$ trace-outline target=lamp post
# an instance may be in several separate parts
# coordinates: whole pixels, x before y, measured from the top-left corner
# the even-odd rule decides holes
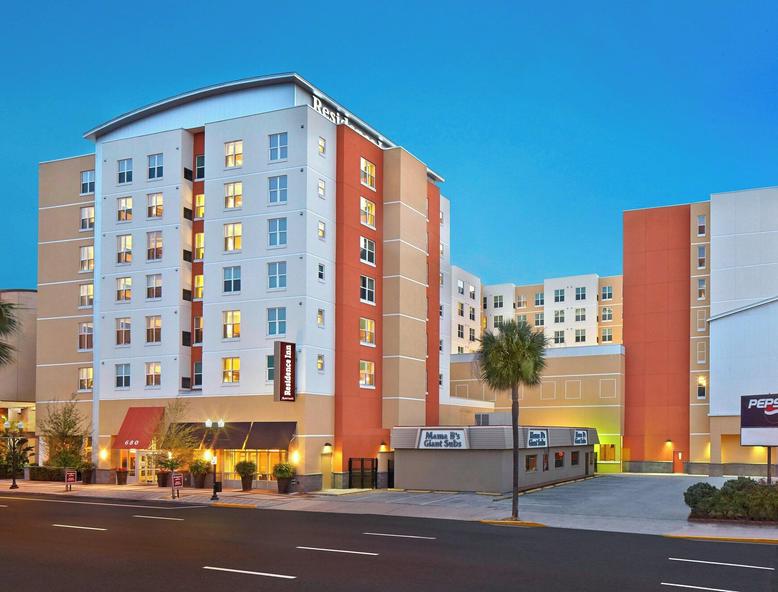
[[[8,445],[11,456],[12,483],[9,489],[18,489],[18,484],[16,483],[17,463],[17,453],[22,439],[20,435],[24,428],[24,424],[21,420],[15,425],[15,429],[12,429],[12,423],[8,420],[6,420],[3,425],[4,429],[4,436],[8,441]]]
[[[213,469],[213,491],[211,499],[213,501],[218,501],[219,499],[218,495],[217,472],[216,473],[217,465],[217,461],[216,450],[214,446],[211,462]],[[219,419],[215,424],[210,418],[204,421],[206,430],[212,431],[213,436],[212,443],[215,443],[218,430],[224,428],[225,423],[223,419]]]

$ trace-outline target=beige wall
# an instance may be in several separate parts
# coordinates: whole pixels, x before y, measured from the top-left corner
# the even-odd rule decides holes
[[[13,360],[10,364],[0,367],[0,408],[6,402],[35,402],[36,301],[36,291],[20,290],[5,290],[0,292],[0,301],[13,303],[16,307],[15,314],[19,327],[18,332],[4,340],[14,348]]]
[[[617,344],[623,344],[623,275],[614,276],[600,277],[598,287],[599,302],[598,303],[598,338],[599,342],[604,344],[602,337],[604,328],[611,328],[613,338],[610,343]],[[602,288],[605,286],[612,286],[613,298],[606,301],[602,300]],[[612,309],[612,321],[604,321],[602,312],[604,307],[608,307]]]

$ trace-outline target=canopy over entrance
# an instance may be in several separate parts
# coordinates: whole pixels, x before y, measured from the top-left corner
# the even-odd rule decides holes
[[[121,449],[148,449],[151,445],[154,432],[163,416],[164,412],[164,407],[132,407],[128,409],[120,429],[114,440],[114,448]]]

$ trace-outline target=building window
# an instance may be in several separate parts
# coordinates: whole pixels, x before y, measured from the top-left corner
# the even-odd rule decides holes
[[[469,285],[469,296],[472,300],[476,300],[476,289],[473,285]]]
[[[464,317],[464,303],[458,301],[457,306],[457,312],[458,316],[463,317]]]
[[[84,231],[93,230],[95,222],[95,210],[93,206],[89,206],[80,208],[80,223],[79,230]]]
[[[612,328],[603,328],[601,332],[601,341],[604,343],[609,343],[613,341],[613,332]]]
[[[566,454],[562,451],[558,451],[554,453],[554,464],[555,468],[563,468],[564,466],[564,454]]]
[[[534,318],[534,326],[539,327],[545,326],[544,325],[544,313],[535,313]]]
[[[526,324],[527,322],[527,315],[525,314],[521,314],[517,315],[516,320],[518,324]]]
[[[269,137],[269,157],[271,161],[274,161],[286,159],[288,154],[288,139],[287,132],[280,133],[272,134]]]
[[[195,156],[195,180],[200,180],[204,179],[205,175],[205,156],[201,154]]]
[[[161,362],[147,362],[145,365],[145,383],[146,387],[159,387],[161,384]]]
[[[78,391],[85,391],[92,390],[93,386],[93,369],[90,365],[90,367],[85,367],[79,368],[78,373]]]
[[[586,321],[586,310],[583,308],[576,308],[575,311],[575,321],[577,322],[581,322]]]
[[[375,345],[375,320],[362,317],[360,319],[360,343],[363,345]]]
[[[699,278],[697,284],[697,300],[705,300],[706,296],[706,278]]]
[[[202,388],[202,361],[196,361],[193,365],[193,388]]]
[[[457,280],[457,293],[461,295],[464,295],[465,291],[464,281],[460,280]]]
[[[196,232],[194,238],[194,260],[202,260],[204,257],[204,232]]]
[[[442,286],[444,285],[444,275],[441,271],[441,273],[439,273],[439,285]]]
[[[225,142],[225,168],[241,167],[243,163],[243,141],[241,140]]]
[[[120,277],[116,279],[116,300],[121,302],[124,301],[130,301],[132,294],[132,277]]]
[[[85,272],[89,272],[93,271],[94,267],[94,245],[89,245],[80,247],[80,271]]]
[[[274,355],[266,355],[266,381],[270,382],[274,381],[275,369],[274,359]]]
[[[164,209],[163,204],[163,193],[153,193],[147,195],[147,218],[162,218]]]
[[[318,195],[321,199],[326,197],[326,183],[323,179],[319,179],[318,182]]]
[[[162,260],[163,248],[163,240],[161,231],[153,231],[147,233],[147,261]]]
[[[130,387],[130,364],[127,363],[115,364],[115,387],[121,389]]]
[[[579,459],[580,455],[579,451],[571,451],[571,466],[575,466],[579,464]]]
[[[564,289],[555,289],[554,292],[554,302],[557,303],[564,302],[565,300],[565,296]]]
[[[543,464],[542,469],[544,472],[549,470],[549,454],[545,453],[542,460]]]
[[[698,364],[707,364],[707,344],[703,341],[697,342],[696,351],[696,359]]]
[[[525,472],[532,473],[537,472],[537,455],[527,455],[525,458]]]
[[[224,224],[223,228],[224,244],[224,252],[237,252],[241,250],[242,246],[242,223],[232,223]]]
[[[194,210],[194,216],[196,219],[200,219],[204,218],[205,210],[205,194],[196,194],[194,200],[195,207]]]
[[[326,269],[324,264],[322,263],[318,263],[317,268],[317,276],[320,281],[324,281],[325,279],[325,273]]]
[[[128,317],[116,318],[116,346],[131,345],[131,319]]]
[[[359,365],[359,386],[363,388],[373,388],[375,385],[375,365],[373,361],[360,360]]]
[[[231,266],[223,268],[223,289],[224,293],[236,293],[241,291],[241,266]]]
[[[324,309],[320,308],[317,311],[316,319],[317,327],[322,328],[324,327],[325,323],[325,313]]]
[[[225,209],[236,209],[242,207],[242,182],[232,182],[224,184],[224,205]]]
[[[287,244],[287,218],[276,218],[268,220],[268,245],[272,247],[277,246],[283,246]]]
[[[613,291],[612,286],[603,286],[601,291],[602,293],[602,300],[611,300],[613,297]]]
[[[698,309],[696,315],[697,313],[697,320],[696,327],[698,332],[705,332],[707,327],[706,310],[704,309]]]
[[[557,344],[564,344],[565,340],[564,331],[554,331],[554,343]]]
[[[459,354],[463,354],[464,352],[464,347],[462,346],[457,346],[457,353]]]
[[[575,342],[578,343],[584,343],[586,340],[586,330],[584,329],[576,329],[575,332]]]
[[[497,309],[498,308],[502,308],[504,303],[503,300],[503,296],[501,295],[495,295],[493,298],[493,308]]]
[[[564,323],[565,321],[565,311],[563,310],[555,310],[554,313],[554,322],[557,323]]]
[[[518,296],[517,301],[517,308],[526,308],[527,302],[527,300],[526,295],[522,294]]]
[[[132,209],[133,201],[132,197],[123,197],[117,199],[117,222],[126,222],[132,220]]]
[[[282,335],[286,334],[286,307],[276,307],[274,308],[268,308],[267,313],[267,319],[268,335]]]
[[[705,399],[706,395],[707,381],[705,376],[699,375],[697,381],[697,399]]]
[[[444,255],[444,245],[441,241],[439,244],[439,253],[440,257],[443,257]]]
[[[360,223],[373,229],[376,229],[376,207],[374,202],[361,196],[360,199]]]
[[[469,306],[469,318],[471,321],[475,321],[476,320],[475,315],[475,308],[471,306],[470,308]]]
[[[475,329],[473,328],[469,328],[469,341],[471,342],[475,342],[476,340],[476,336]]]
[[[196,344],[201,344],[203,340],[203,316],[194,316],[192,326],[193,324],[193,342]]]
[[[495,329],[496,329],[502,326],[503,322],[503,316],[501,315],[495,315],[493,321],[493,325]]]
[[[326,237],[326,225],[324,221],[319,220],[317,226],[317,235],[319,239],[325,239]]]
[[[146,343],[161,343],[162,319],[160,315],[146,316]]]
[[[123,264],[128,263],[132,263],[132,234],[121,234],[116,237],[116,263]]]
[[[285,261],[281,261],[279,262],[272,262],[267,264],[268,268],[268,289],[279,289],[287,287],[287,265]]]
[[[282,175],[278,176],[272,176],[268,178],[268,200],[270,204],[278,204],[287,203],[287,175]]]
[[[613,311],[611,307],[603,307],[601,311],[601,320],[604,321],[612,321],[613,317]]]
[[[375,279],[364,275],[360,277],[360,300],[366,303],[375,304]]]
[[[83,351],[88,351],[93,349],[93,322],[83,322],[79,323],[78,340],[78,350]]]
[[[158,299],[162,297],[162,274],[151,274],[146,276],[146,299]]]
[[[458,324],[457,327],[457,337],[460,339],[464,339],[464,327],[462,324]],[[496,317],[495,319],[495,325],[496,323]]]
[[[365,237],[360,237],[360,261],[371,265],[375,265],[375,242]]]
[[[203,274],[196,274],[193,279],[194,279],[194,283],[193,298],[199,300],[203,298],[204,292],[204,278]]]
[[[80,194],[82,195],[93,194],[95,191],[95,170],[88,170],[86,171],[82,171],[80,175],[81,181],[81,185]]]
[[[575,299],[576,301],[585,300],[586,298],[586,287],[577,287],[575,290]]]
[[[697,269],[704,269],[706,266],[706,247],[703,245],[699,245],[697,248]]]
[[[326,139],[322,137],[318,137],[318,151],[319,155],[323,156],[326,155]]]
[[[316,363],[316,367],[318,372],[323,372],[325,368],[324,354],[317,354]]]
[[[706,235],[707,230],[706,227],[706,215],[697,215],[697,236],[701,237]]]
[[[534,298],[534,302],[535,306],[543,306],[544,304],[544,292],[540,291],[542,292],[536,292]]]
[[[159,153],[159,154],[148,155],[148,178],[149,180],[162,178],[163,174],[163,154]]]
[[[230,310],[226,311],[223,311],[223,339],[236,339],[240,338],[241,328],[241,314],[239,310]]]
[[[376,165],[364,158],[360,158],[360,177],[361,183],[365,186],[375,190],[376,186]]]
[[[133,178],[133,162],[131,158],[127,159],[118,160],[118,183],[120,184],[131,183]]]
[[[92,307],[94,299],[94,286],[92,282],[87,284],[81,284],[79,287],[79,307],[81,308]]]

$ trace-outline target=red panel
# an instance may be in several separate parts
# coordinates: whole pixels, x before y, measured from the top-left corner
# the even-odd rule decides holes
[[[196,156],[204,154],[205,144],[204,132],[194,134],[193,145],[193,150],[192,171],[196,171]],[[194,363],[202,361],[202,345],[194,345],[191,347],[190,376],[194,385]],[[202,301],[197,302],[192,302],[190,324],[190,331],[192,334],[192,341],[194,341],[194,317],[203,315]],[[194,250],[195,240],[195,235],[200,232],[204,232],[204,220],[194,220],[192,226],[192,247]],[[199,274],[203,274],[203,262],[192,262],[192,276],[191,283],[193,289],[194,287],[194,277]],[[193,201],[196,194],[204,194],[204,180],[195,180],[193,183]],[[194,200],[193,202],[193,214],[194,212]]]
[[[440,296],[439,280],[440,272],[440,260],[438,248],[440,241],[440,188],[433,183],[428,182],[428,261],[427,300],[428,304],[427,317],[427,394],[425,414],[426,425],[439,425],[439,386],[440,360],[439,356],[440,324],[439,316]]]

